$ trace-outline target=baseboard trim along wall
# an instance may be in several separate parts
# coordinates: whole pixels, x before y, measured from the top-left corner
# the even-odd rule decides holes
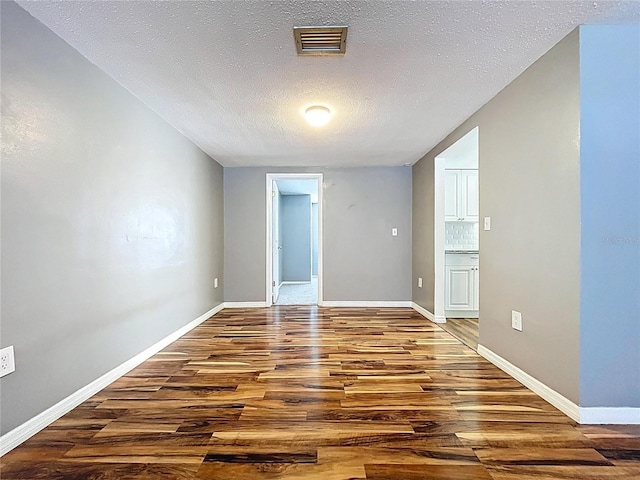
[[[431,312],[419,305],[412,301],[410,307],[412,308],[426,318],[436,323],[446,323],[446,317],[442,316],[436,316]]]
[[[578,423],[583,424],[640,424],[640,408],[632,407],[615,408],[611,407],[581,407],[514,365],[507,360],[482,345],[478,345],[478,353],[490,362],[530,389]]]
[[[636,407],[623,407],[619,408],[611,407],[580,407],[580,424],[629,424],[640,425],[640,408]]]
[[[350,307],[365,308],[369,307],[380,308],[411,308],[411,301],[321,301],[318,306],[327,307],[333,307],[338,308],[342,307],[346,308]]]
[[[0,456],[4,455],[91,397],[157,353],[224,308],[226,304],[222,303],[197,318],[146,349],[65,398],[51,407],[0,437]]]

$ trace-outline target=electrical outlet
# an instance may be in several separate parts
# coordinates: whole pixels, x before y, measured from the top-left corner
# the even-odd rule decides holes
[[[419,288],[422,288],[423,284],[423,280],[422,277],[418,277],[418,282],[417,284]]]
[[[15,364],[14,351],[13,346],[9,346],[0,350],[0,377],[7,375],[15,371]]]
[[[523,330],[522,313],[517,311],[512,310],[512,318],[511,322],[512,324],[512,328],[516,330],[521,331]]]
[[[216,278],[218,277],[214,278],[214,288],[218,288],[218,278]]]

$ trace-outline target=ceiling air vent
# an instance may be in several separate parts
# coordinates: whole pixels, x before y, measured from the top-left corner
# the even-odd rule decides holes
[[[294,35],[297,51],[299,55],[315,55],[344,54],[346,50],[347,26],[306,26],[304,27],[294,27]]]

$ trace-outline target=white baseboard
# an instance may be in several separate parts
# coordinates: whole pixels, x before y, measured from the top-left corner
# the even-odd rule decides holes
[[[436,316],[431,312],[419,305],[414,302],[411,302],[411,307],[426,318],[436,323],[446,323],[446,317],[442,316]]]
[[[478,345],[477,353],[517,380],[577,422],[579,421],[579,408],[576,404],[511,363],[502,357],[482,345]]]
[[[311,283],[311,280],[307,281],[283,281],[279,284],[282,286],[283,285],[298,285],[307,284]]]
[[[323,301],[319,302],[319,306],[326,307],[334,307],[338,308],[343,307],[347,308],[352,307],[365,308],[369,307],[384,308],[411,308],[411,301]]]
[[[434,321],[434,314],[423,307],[419,305],[414,302],[411,302],[411,308],[412,308],[426,318],[432,321]]]
[[[640,425],[640,408],[636,407],[622,407],[618,408],[612,407],[580,407],[580,424],[629,424]]]
[[[134,368],[212,316],[221,311],[225,307],[223,302],[197,318],[113,369],[39,414],[0,437],[0,456],[4,455],[49,425]]]
[[[224,308],[236,309],[237,308],[263,308],[267,306],[266,301],[260,301],[256,302],[224,302]]]
[[[478,353],[486,359],[543,398],[575,421],[581,424],[640,424],[640,408],[634,407],[581,407],[514,365],[507,360],[482,345],[478,345]]]

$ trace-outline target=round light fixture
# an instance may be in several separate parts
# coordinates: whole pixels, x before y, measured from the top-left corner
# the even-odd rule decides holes
[[[331,111],[327,107],[319,105],[315,105],[306,109],[305,114],[305,118],[310,125],[318,127],[326,124],[329,122],[331,115]]]

